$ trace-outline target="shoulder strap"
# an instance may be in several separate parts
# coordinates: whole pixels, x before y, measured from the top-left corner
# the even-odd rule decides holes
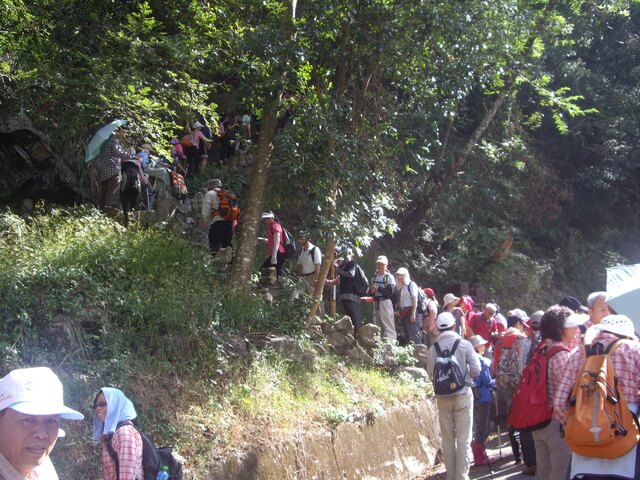
[[[442,352],[441,350],[438,342],[435,342],[434,345],[434,347],[438,356],[442,356]]]
[[[554,345],[550,347],[549,347],[545,345],[543,348],[545,351],[544,353],[547,357],[547,359],[562,351],[569,351],[568,347],[564,345]]]
[[[609,355],[613,354],[618,347],[622,342],[624,340],[620,339],[618,339],[613,341],[608,345],[604,351],[604,354]]]
[[[450,356],[452,356],[454,355],[457,348],[460,342],[460,339],[456,339],[452,347],[450,352]]]
[[[119,461],[118,456],[114,449],[112,445],[112,435],[110,435],[105,441],[105,446],[110,456],[114,462],[115,464],[116,479],[119,480]]]

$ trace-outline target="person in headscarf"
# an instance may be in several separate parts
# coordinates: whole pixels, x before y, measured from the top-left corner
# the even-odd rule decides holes
[[[135,427],[133,423],[137,416],[134,405],[124,394],[121,390],[115,388],[103,387],[96,396],[94,403],[93,439],[102,442],[102,453],[101,460],[104,480],[136,480],[144,478],[142,462],[143,445],[141,435]]]

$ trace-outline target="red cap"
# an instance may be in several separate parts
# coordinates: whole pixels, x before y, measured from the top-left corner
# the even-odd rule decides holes
[[[433,289],[426,287],[428,288],[423,288],[424,293],[430,298],[435,296]]]

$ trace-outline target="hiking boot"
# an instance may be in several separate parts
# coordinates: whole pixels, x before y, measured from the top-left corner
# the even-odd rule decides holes
[[[522,470],[522,474],[532,476],[536,474],[536,465],[526,465]]]

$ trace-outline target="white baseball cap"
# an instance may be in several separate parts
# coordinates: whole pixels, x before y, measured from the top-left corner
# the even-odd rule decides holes
[[[578,313],[574,313],[565,318],[564,323],[564,328],[568,328],[577,327],[584,324],[589,318],[588,315]]]
[[[63,418],[73,420],[82,420],[85,416],[77,411],[65,406],[63,396],[63,385],[52,370],[46,367],[35,367],[33,368],[17,369],[12,371],[0,380],[0,411],[9,408],[21,413],[29,415],[59,415]]]
[[[275,218],[275,215],[270,211],[266,211],[262,213],[261,218],[263,220],[267,219],[271,219]]]
[[[381,255],[377,257],[376,262],[377,263],[381,263],[385,265],[388,265],[388,259],[386,256],[382,255]]]
[[[443,312],[438,315],[436,321],[436,325],[439,330],[445,330],[452,327],[455,323],[455,317],[449,312]]]

